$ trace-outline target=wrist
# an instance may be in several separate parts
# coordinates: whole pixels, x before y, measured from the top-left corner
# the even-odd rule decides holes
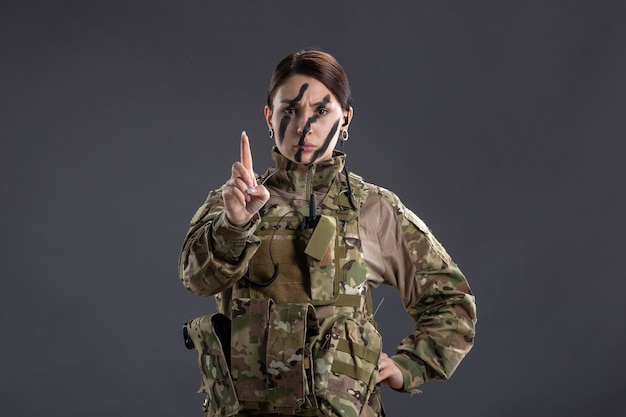
[[[412,358],[405,354],[399,353],[390,358],[397,366],[399,368],[402,375],[403,385],[399,390],[400,391],[412,393],[421,393],[421,391],[416,388],[425,382],[424,375],[424,368],[412,360]]]
[[[236,232],[244,233],[250,231],[251,229],[255,229],[256,225],[260,219],[260,217],[257,212],[249,218],[245,223],[240,224],[231,220],[228,216],[226,212],[224,212],[223,217],[222,226],[229,230]]]

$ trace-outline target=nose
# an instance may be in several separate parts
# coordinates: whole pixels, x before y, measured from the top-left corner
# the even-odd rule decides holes
[[[303,136],[307,134],[311,131],[311,124],[315,121],[311,111],[304,111],[298,114],[298,118],[296,119],[297,133]]]

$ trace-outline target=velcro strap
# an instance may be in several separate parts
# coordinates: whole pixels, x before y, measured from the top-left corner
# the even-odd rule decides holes
[[[329,304],[338,307],[350,307],[359,308],[361,305],[362,296],[357,294],[339,294],[333,303]]]
[[[377,365],[379,357],[379,352],[369,349],[362,345],[353,344],[351,345],[348,341],[344,339],[339,339],[337,345],[337,350],[347,353],[351,355],[356,356],[368,362]]]
[[[340,360],[335,359],[332,364],[331,371],[339,374],[348,376],[354,379],[361,381],[366,384],[368,383],[371,374],[355,365],[339,361]]]

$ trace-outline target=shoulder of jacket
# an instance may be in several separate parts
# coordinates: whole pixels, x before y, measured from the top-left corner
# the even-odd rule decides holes
[[[397,195],[392,191],[381,186],[369,183],[365,183],[364,188],[367,191],[365,195],[380,199],[383,204],[389,204],[396,216],[407,221],[412,224],[422,232],[425,234],[429,234],[430,230],[423,220],[417,216],[414,212],[405,206]]]
[[[396,215],[404,213],[405,208],[401,201],[397,195],[391,191],[381,186],[371,183],[364,182],[363,185],[364,194],[370,198],[378,199],[378,200],[390,205],[393,208]]]

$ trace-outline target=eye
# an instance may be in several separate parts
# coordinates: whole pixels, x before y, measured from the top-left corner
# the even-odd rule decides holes
[[[286,108],[282,111],[287,115],[294,115],[296,112],[294,108],[290,107]]]
[[[325,108],[318,108],[318,114],[323,115],[325,115],[329,113],[329,110]]]

